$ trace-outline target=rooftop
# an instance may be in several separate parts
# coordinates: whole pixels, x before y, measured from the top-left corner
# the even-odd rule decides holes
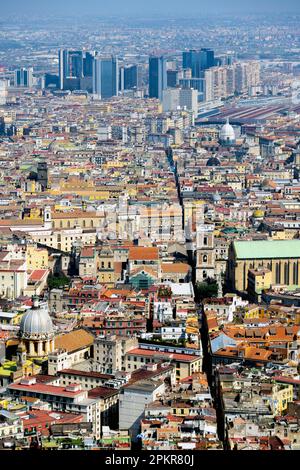
[[[260,240],[256,241],[234,241],[233,245],[234,249],[237,259],[270,259],[274,258],[277,259],[296,258],[300,258],[300,240],[272,240],[268,241],[264,240]]]

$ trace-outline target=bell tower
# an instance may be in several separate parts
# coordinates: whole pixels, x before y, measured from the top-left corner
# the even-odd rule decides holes
[[[39,161],[37,167],[37,181],[41,184],[42,190],[43,191],[45,191],[47,189],[48,185],[48,166],[46,161]]]
[[[214,228],[215,228],[213,224],[200,224],[197,226],[196,263],[196,282],[204,282],[208,278],[215,278],[215,261],[214,238]]]
[[[44,227],[48,229],[50,229],[52,228],[52,224],[51,207],[49,206],[45,206],[44,209]]]

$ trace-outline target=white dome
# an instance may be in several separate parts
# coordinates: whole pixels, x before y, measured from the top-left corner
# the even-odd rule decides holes
[[[52,337],[54,332],[53,328],[53,324],[48,312],[47,305],[39,306],[35,303],[32,309],[24,314],[21,320],[20,326],[20,330],[19,334],[22,339],[35,339],[37,340],[42,339],[48,339]]]
[[[227,118],[226,124],[221,128],[219,136],[220,141],[225,142],[234,142],[236,138],[234,129],[229,123],[229,119]]]

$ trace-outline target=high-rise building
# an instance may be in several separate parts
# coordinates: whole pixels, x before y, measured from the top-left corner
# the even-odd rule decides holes
[[[125,89],[124,79],[125,73],[125,68],[126,67],[122,66],[120,67],[119,68],[119,92],[123,93]]]
[[[107,99],[118,95],[119,89],[119,75],[118,60],[115,56],[105,57],[98,57],[96,56],[94,61],[93,70],[93,94],[97,95],[101,99]]]
[[[204,48],[202,48],[200,52],[201,70],[206,70],[212,67],[214,67],[215,63],[214,52],[212,49]]]
[[[149,58],[149,98],[157,98],[162,101],[162,94],[163,90],[167,88],[167,77],[166,58],[162,57],[153,56]]]
[[[45,80],[44,84],[45,88],[52,87],[60,88],[59,87],[59,76],[57,75],[46,73],[45,76]]]
[[[181,109],[181,110],[185,109],[189,111],[193,112],[195,118],[198,114],[198,91],[193,89],[183,88],[169,88],[164,90],[163,91],[163,101],[162,99],[163,107],[164,112],[172,111],[176,111],[177,109]]]
[[[246,93],[251,92],[251,88],[256,87],[260,84],[260,67],[258,62],[252,61],[241,63],[234,63],[231,65],[227,65],[209,68],[204,73],[204,93],[205,101],[209,101],[218,99],[227,98],[234,95],[235,92],[242,93]]]
[[[240,93],[247,92],[249,87],[258,86],[260,82],[260,66],[259,62],[253,61],[246,62],[240,63],[235,64],[235,75],[236,91]]]
[[[183,68],[186,69],[191,69],[192,77],[199,78],[200,78],[201,68],[201,52],[196,50],[191,50],[187,52],[183,52]]]
[[[135,88],[139,88],[139,69],[138,65],[131,65],[133,66],[125,67],[124,72],[124,89],[127,90]]]
[[[66,50],[62,50],[62,48],[59,52],[59,85],[61,90],[65,89],[64,88],[64,83],[67,77],[68,73],[68,51]]]
[[[168,70],[167,73],[167,87],[176,87],[179,83],[179,74],[178,70]]]
[[[182,59],[183,69],[191,69],[192,78],[202,78],[203,74],[203,71],[207,70],[215,65],[214,50],[206,48],[202,48],[200,51],[196,50],[184,51],[182,55]]]
[[[92,91],[92,80],[94,57],[92,53],[88,52],[68,50],[59,50],[59,87],[63,90],[77,90],[84,89],[82,90]]]
[[[83,76],[83,51],[61,50],[59,52],[59,68],[60,90],[68,89],[73,90],[80,89],[80,80]]]
[[[192,88],[198,90],[199,93],[203,93],[204,89],[204,79],[202,78],[181,78],[179,81],[179,83],[180,87],[185,88]]]
[[[33,68],[31,67],[29,68],[21,68],[14,71],[14,83],[16,87],[24,87],[31,88],[33,85]]]
[[[94,59],[94,55],[89,52],[86,52],[85,56],[83,59],[83,76],[86,77],[92,77],[93,73],[93,67]]]
[[[6,104],[7,98],[7,89],[8,87],[7,80],[0,80],[0,106],[2,106]]]

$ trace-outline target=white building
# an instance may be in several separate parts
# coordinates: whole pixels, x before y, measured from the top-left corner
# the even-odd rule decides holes
[[[162,103],[164,112],[174,111],[181,110],[185,109],[193,112],[194,116],[198,116],[198,91],[194,89],[190,88],[185,89],[183,88],[170,88],[163,90],[163,98]]]
[[[151,403],[159,398],[165,391],[165,383],[160,381],[156,382],[152,380],[142,380],[123,388],[122,394],[120,394],[119,409],[119,430],[127,430],[134,440],[140,431],[140,422],[145,414],[145,405]]]
[[[6,105],[7,98],[7,94],[8,82],[7,80],[0,80],[0,106]]]

